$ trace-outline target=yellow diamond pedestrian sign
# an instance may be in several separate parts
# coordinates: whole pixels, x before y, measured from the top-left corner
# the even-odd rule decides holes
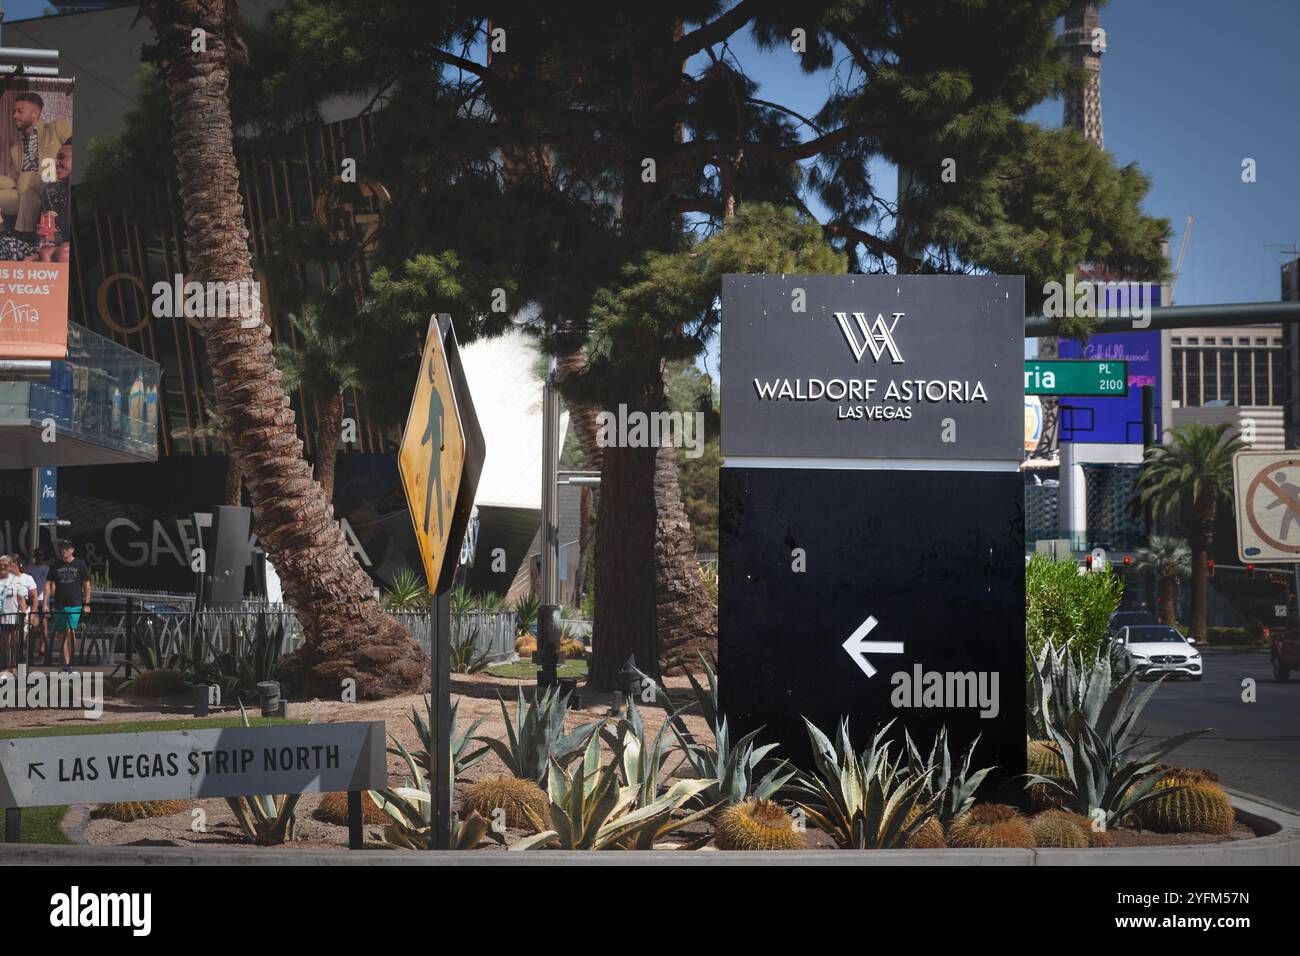
[[[398,456],[399,471],[430,590],[436,594],[448,588],[468,523],[482,458],[482,438],[470,401],[449,316],[441,315],[431,319],[416,386]]]

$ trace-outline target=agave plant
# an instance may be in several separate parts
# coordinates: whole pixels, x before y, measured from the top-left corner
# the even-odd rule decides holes
[[[933,814],[945,828],[954,820],[971,809],[975,801],[975,795],[980,785],[993,768],[984,768],[970,774],[971,759],[979,740],[978,734],[954,765],[949,750],[946,726],[942,726],[936,736],[928,758],[923,758],[910,735],[905,733],[908,766],[911,773],[925,778],[924,793],[933,799]]]
[[[701,779],[711,779],[716,781],[701,798],[719,809],[749,798],[770,799],[794,777],[794,771],[785,772],[789,763],[780,760],[756,781],[761,764],[776,745],[754,746],[761,727],[732,744],[726,718],[720,716],[716,664],[702,653],[700,658],[706,680],[702,684],[693,673],[686,673],[696,699],[693,703],[675,711],[665,690],[644,673],[640,675],[654,691],[655,699],[666,711],[665,725],[672,728],[692,776]],[[699,711],[712,731],[714,741],[712,745],[697,738],[689,729],[681,715],[693,709]]]
[[[678,780],[655,798],[644,798],[644,789],[636,784],[621,786],[618,778],[623,756],[616,752],[614,761],[600,769],[600,738],[593,735],[588,742],[581,759],[570,774],[552,758],[548,779],[549,821],[533,819],[540,832],[511,845],[510,850],[549,849],[603,850],[608,849],[651,849],[671,833],[706,817],[713,810],[712,805],[683,815],[683,808],[710,784],[704,780]],[[708,841],[706,837],[689,845],[693,847]]]
[[[601,720],[587,723],[566,734],[564,724],[568,706],[568,694],[561,694],[557,688],[551,688],[536,702],[526,702],[520,686],[513,721],[504,701],[500,701],[506,732],[506,739],[481,736],[472,739],[486,744],[501,760],[512,775],[533,781],[544,787],[552,762],[562,763],[582,749],[590,737],[605,723]]]
[[[484,718],[475,719],[465,730],[458,732],[458,709],[460,700],[454,697],[450,705],[450,751],[452,762],[452,779],[459,781],[469,769],[484,758],[489,751],[487,746],[471,749],[474,733],[483,722]],[[419,766],[428,768],[433,738],[431,729],[434,724],[431,696],[425,696],[426,714],[423,718],[413,706],[408,718],[415,731],[422,747],[413,754]],[[387,752],[397,757],[402,755],[401,749],[389,747]]]
[[[431,793],[417,757],[408,752],[396,738],[391,738],[406,763],[413,785],[404,787],[388,787],[368,792],[370,799],[393,820],[385,826],[380,844],[387,847],[407,849],[429,849],[433,842],[432,807]],[[449,848],[457,850],[471,850],[487,837],[499,843],[504,839],[478,814],[472,812],[462,820],[452,819]]]
[[[536,595],[530,594],[516,600],[512,608],[515,618],[516,636],[534,632],[538,619],[540,604],[540,600]]]
[[[463,586],[457,586],[450,592],[449,601],[451,614],[457,615],[468,613],[475,609],[475,597]]]
[[[478,673],[486,668],[490,661],[490,651],[476,653],[476,647],[479,630],[476,626],[462,641],[452,640],[450,650],[450,668],[453,673],[468,674]]]
[[[429,592],[423,576],[407,568],[402,568],[393,575],[388,588],[384,603],[395,608],[407,608],[427,604],[429,600]]]
[[[285,627],[283,619],[269,624],[268,616],[259,611],[252,621],[251,632],[241,624],[238,632],[230,635],[227,650],[214,654],[205,678],[208,683],[219,684],[223,697],[234,696],[241,700],[254,700],[261,694],[257,686],[264,681],[279,681],[285,698],[294,696],[301,687],[301,660],[296,655],[283,654]]]
[[[928,821],[935,798],[925,796],[926,775],[906,773],[901,757],[892,756],[892,744],[884,740],[892,721],[881,728],[861,755],[854,752],[849,736],[847,718],[841,720],[835,745],[806,717],[805,723],[813,751],[816,774],[796,773],[795,788],[808,796],[794,804],[842,848],[863,849],[901,848],[912,834]]]
[[[666,721],[671,722],[680,739],[693,743],[697,742],[693,734],[682,719],[682,715],[693,710],[699,713],[710,728],[716,732],[720,712],[716,671],[716,663],[701,653],[700,658],[705,674],[706,684],[702,684],[689,669],[686,675],[695,697],[695,701],[679,709],[675,708],[667,691],[651,677],[639,669],[635,672],[641,677],[643,688],[652,692],[653,702],[664,709],[667,715]]]
[[[1129,742],[1136,720],[1163,680],[1140,692],[1135,691],[1139,672],[1132,670],[1103,693],[1100,680],[1089,686],[1077,705],[1063,721],[1048,723],[1050,738],[1059,746],[1067,776],[1060,778],[1027,773],[1027,786],[1042,785],[1047,793],[1058,795],[1065,808],[1090,817],[1104,812],[1106,828],[1116,825],[1136,808],[1170,790],[1152,793],[1161,776],[1150,774],[1163,757],[1187,741],[1208,732],[1208,728],[1184,732],[1152,745],[1143,745],[1141,738]]]
[[[776,748],[777,744],[754,745],[762,727],[732,743],[725,716],[715,729],[713,746],[686,739],[673,724],[681,750],[693,777],[715,781],[700,795],[700,800],[721,809],[748,799],[771,800],[796,775],[786,760],[777,761],[761,778],[757,776],[767,755]]]
[[[485,591],[477,597],[477,608],[482,611],[489,612],[494,612],[503,610],[506,606],[505,602],[502,596],[492,591]]]
[[[634,701],[630,701],[627,716],[619,721],[615,730],[601,728],[601,737],[606,740],[615,756],[614,764],[620,772],[623,785],[635,787],[638,792],[638,801],[643,805],[657,798],[662,791],[663,765],[673,748],[669,745],[667,735],[669,724],[666,720],[652,740],[647,739],[642,717]]]
[[[259,845],[279,845],[295,840],[297,836],[296,807],[301,798],[301,793],[280,795],[249,795],[225,798],[244,834]],[[240,709],[243,724],[246,728],[251,726],[247,713],[241,702]]]
[[[1027,681],[1028,723],[1027,730],[1031,739],[1046,739],[1052,727],[1063,728],[1075,710],[1083,711],[1090,723],[1095,720],[1102,703],[1114,688],[1116,680],[1124,676],[1128,669],[1121,653],[1117,655],[1113,643],[1106,654],[1100,654],[1091,666],[1086,665],[1082,656],[1074,656],[1067,645],[1055,649],[1049,642],[1031,662],[1032,667]]]

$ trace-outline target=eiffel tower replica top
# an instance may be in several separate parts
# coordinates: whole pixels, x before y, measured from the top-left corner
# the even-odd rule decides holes
[[[1067,14],[1064,19],[1064,29],[1058,41],[1067,52],[1073,66],[1083,68],[1087,78],[1082,87],[1068,93],[1065,98],[1063,124],[1081,131],[1085,138],[1104,148],[1100,84],[1101,57],[1106,47],[1106,36],[1100,25],[1100,13],[1096,4],[1091,3]],[[1039,442],[1031,457],[1051,459],[1056,458],[1059,429],[1057,399],[1044,397],[1042,401],[1043,425]],[[1059,356],[1058,340],[1054,337],[1038,338],[1038,358],[1053,359]]]

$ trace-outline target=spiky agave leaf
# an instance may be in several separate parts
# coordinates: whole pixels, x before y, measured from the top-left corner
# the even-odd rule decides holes
[[[761,727],[732,744],[727,721],[724,716],[716,729],[714,746],[691,741],[674,728],[680,748],[693,777],[717,781],[700,794],[700,800],[721,808],[746,799],[770,799],[794,777],[794,771],[785,772],[789,762],[780,760],[758,780],[754,779],[767,755],[776,748],[777,744],[755,745]]]
[[[600,740],[593,735],[580,759],[569,772],[553,760],[548,780],[549,816],[551,827],[511,845],[512,850],[547,848],[599,850],[608,849],[648,848],[665,835],[705,816],[711,807],[677,819],[673,816],[713,781],[705,780],[679,780],[657,797],[640,802],[644,790],[638,785],[619,786],[619,756],[602,770],[599,766]]]
[[[473,740],[486,744],[514,776],[532,780],[544,788],[552,757],[562,764],[585,746],[589,738],[603,726],[604,720],[589,722],[566,734],[563,729],[568,707],[568,695],[559,693],[558,688],[551,688],[534,703],[526,703],[522,688],[518,687],[514,719],[503,699],[500,703],[507,737],[503,740],[486,736],[474,736]]]
[[[949,751],[946,725],[941,727],[935,738],[928,758],[923,758],[909,734],[905,732],[908,767],[911,774],[925,776],[927,795],[934,797],[934,814],[945,828],[973,806],[978,789],[993,767],[984,768],[971,775],[970,767],[980,734],[974,738],[954,765]]]
[[[928,821],[935,798],[923,795],[926,776],[901,772],[902,757],[891,756],[892,744],[885,739],[892,721],[883,726],[860,754],[854,752],[850,741],[847,718],[840,720],[835,744],[808,719],[804,718],[814,756],[815,774],[796,773],[795,784],[808,798],[795,803],[810,820],[844,848],[868,849],[901,847],[911,835]],[[920,812],[911,814],[919,806]]]
[[[1136,694],[1137,671],[1129,671],[1103,695],[1084,692],[1078,705],[1060,727],[1049,726],[1051,737],[1060,750],[1067,774],[1059,779],[1028,773],[1026,786],[1042,785],[1047,792],[1058,795],[1066,808],[1090,817],[1097,810],[1104,812],[1107,827],[1118,824],[1133,810],[1154,798],[1154,783],[1142,780],[1163,757],[1187,741],[1208,732],[1208,728],[1185,732],[1148,746],[1140,738],[1129,741],[1136,720],[1163,680]]]

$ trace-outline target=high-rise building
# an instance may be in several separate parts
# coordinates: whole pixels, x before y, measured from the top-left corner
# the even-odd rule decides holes
[[[1291,449],[1300,447],[1300,327],[1293,323],[1284,323],[1281,330],[1283,359],[1282,368],[1282,399],[1284,419],[1285,447]],[[1286,301],[1300,301],[1300,257],[1283,265],[1281,272],[1281,300]]]

